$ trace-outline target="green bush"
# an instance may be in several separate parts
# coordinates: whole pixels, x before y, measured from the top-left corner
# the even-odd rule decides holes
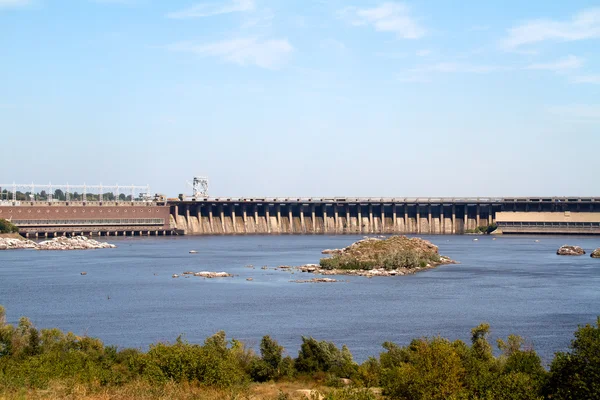
[[[311,337],[310,338],[302,337],[302,344],[297,358],[295,364],[297,371],[304,373],[326,372],[340,378],[349,378],[357,371],[358,367],[354,362],[351,354],[345,344],[340,351],[333,342],[318,341]]]
[[[19,229],[18,227],[13,224],[9,221],[4,219],[0,219],[0,233],[18,233]]]
[[[600,317],[596,320],[596,326],[590,325],[580,326],[575,333],[575,339],[571,342],[570,351],[556,353],[555,357],[551,364],[548,383],[545,391],[549,398],[562,400],[581,399],[600,399]]]

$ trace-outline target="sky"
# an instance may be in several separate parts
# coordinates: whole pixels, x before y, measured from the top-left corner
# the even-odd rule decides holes
[[[195,176],[208,176],[211,196],[314,196],[431,197],[444,196],[600,196],[597,174],[600,169],[600,3],[596,1],[447,1],[237,0],[211,1],[177,0],[0,0],[0,183],[149,184],[153,192],[174,196],[192,191],[187,184]]]

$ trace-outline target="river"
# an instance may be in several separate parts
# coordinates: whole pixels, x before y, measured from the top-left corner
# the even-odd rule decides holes
[[[567,350],[578,324],[594,323],[600,312],[600,260],[588,257],[557,257],[556,249],[565,243],[581,245],[588,253],[600,245],[600,237],[534,236],[479,236],[476,242],[473,236],[422,236],[440,246],[440,253],[460,262],[409,276],[368,278],[362,277],[339,277],[345,282],[310,284],[289,282],[295,279],[309,279],[307,274],[272,270],[279,265],[298,265],[318,262],[322,249],[343,247],[362,237],[355,236],[213,236],[194,237],[107,238],[117,249],[60,252],[28,250],[0,251],[0,302],[7,310],[8,322],[16,323],[21,315],[29,317],[39,328],[52,327],[100,338],[107,344],[145,349],[152,342],[175,340],[180,333],[191,342],[201,342],[219,329],[257,349],[261,336],[269,334],[281,343],[291,356],[296,356],[303,335],[347,345],[359,362],[379,353],[384,340],[406,345],[414,337],[441,335],[451,339],[469,340],[470,329],[482,322],[490,322],[493,340],[513,333],[523,336],[548,363],[554,352]],[[173,279],[171,274],[187,271],[224,271],[235,274],[235,278],[207,279],[195,277]]]

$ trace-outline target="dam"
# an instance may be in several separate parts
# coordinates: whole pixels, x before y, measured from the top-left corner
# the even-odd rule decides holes
[[[192,200],[169,200],[171,224],[179,233],[198,235],[301,234],[459,234],[472,232],[481,227],[496,226],[504,233],[600,234],[600,198],[570,198],[566,197],[536,198],[519,197],[515,198],[208,198]]]
[[[190,197],[169,198],[160,194],[151,195],[148,186],[59,185],[9,184],[0,185],[0,219],[8,220],[18,227],[21,234],[30,237],[43,237],[65,235],[112,236],[155,235],[259,235],[282,234],[412,234],[433,235],[473,233],[497,229],[496,233],[515,234],[600,234],[600,197],[517,197],[505,198],[493,197],[427,198],[365,198],[361,197],[293,198],[270,197],[258,198],[208,197],[208,179],[194,177],[194,195]]]

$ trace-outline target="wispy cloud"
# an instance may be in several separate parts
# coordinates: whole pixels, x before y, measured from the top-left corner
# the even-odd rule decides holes
[[[578,75],[580,76],[575,76],[571,77],[570,81],[573,83],[588,84],[600,84],[600,75]]]
[[[420,57],[425,57],[431,55],[432,51],[428,49],[423,49],[416,52],[416,55]]]
[[[32,0],[0,0],[0,9],[7,8],[16,8],[28,6],[32,4]]]
[[[193,42],[180,42],[167,46],[168,50],[183,52],[188,52],[204,56],[212,56],[219,57],[228,62],[244,66],[249,65],[255,65],[262,68],[273,69],[277,69],[283,66],[294,49],[287,39],[267,40],[261,40],[257,38],[238,38],[206,44]]]
[[[583,64],[583,59],[572,55],[571,55],[563,59],[553,62],[547,63],[543,63],[531,64],[525,67],[525,69],[532,70],[545,70],[557,72],[562,72],[566,71],[580,68]]]
[[[600,121],[600,105],[578,104],[573,105],[555,106],[549,108],[549,111],[553,114],[566,118],[573,120],[588,122],[596,122]]]
[[[409,15],[409,9],[404,3],[390,2],[386,2],[374,8],[366,8],[348,7],[340,11],[339,15],[355,26],[368,25],[372,25],[376,31],[395,33],[399,38],[406,39],[418,39],[425,35],[426,31],[414,18]]]
[[[435,64],[422,66],[414,68],[408,71],[415,73],[433,72],[444,73],[473,73],[482,74],[501,71],[506,71],[513,70],[514,68],[505,66],[495,65],[483,65],[462,63],[450,62],[443,62]]]
[[[255,4],[254,0],[233,0],[232,2],[226,3],[207,3],[197,4],[185,9],[169,13],[165,16],[169,18],[182,19],[204,17],[237,12],[251,11],[255,9]]]
[[[567,21],[559,21],[548,19],[540,19],[529,21],[509,29],[508,35],[501,43],[502,47],[508,50],[515,50],[522,46],[547,41],[555,41],[564,42],[596,38],[600,38],[600,8],[593,8],[579,12]]]

